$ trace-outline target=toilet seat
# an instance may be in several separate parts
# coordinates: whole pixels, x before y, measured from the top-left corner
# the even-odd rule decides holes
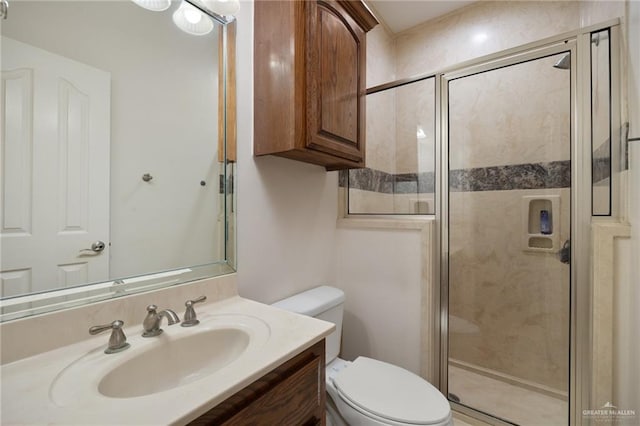
[[[346,368],[342,369],[333,379],[333,383],[340,397],[350,406],[363,415],[385,424],[410,425],[434,425],[447,424],[450,420],[451,414],[449,404],[442,394],[429,383],[416,375],[402,368],[380,361],[364,357],[359,357]]]

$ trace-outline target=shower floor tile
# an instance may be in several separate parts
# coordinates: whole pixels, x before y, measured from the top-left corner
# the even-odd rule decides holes
[[[568,402],[563,400],[525,388],[511,384],[464,369],[449,365],[449,391],[459,397],[463,405],[479,410],[523,426],[566,426],[568,422]]]

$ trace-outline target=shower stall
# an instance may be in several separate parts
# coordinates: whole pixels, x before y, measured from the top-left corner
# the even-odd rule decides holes
[[[438,231],[435,243],[439,261],[435,290],[439,331],[432,336],[440,350],[439,370],[435,380],[458,411],[494,424],[581,424],[576,414],[589,404],[587,393],[588,349],[590,289],[589,268],[589,227],[592,216],[615,216],[619,207],[615,178],[624,165],[619,136],[620,124],[618,62],[619,23],[610,22],[460,64],[439,72],[370,88],[367,99],[367,140],[376,147],[367,153],[369,169],[351,171],[340,178],[346,189],[348,214],[399,215],[434,214]]]
[[[572,103],[571,66],[555,66],[571,60],[571,44],[524,56],[446,76],[444,98],[448,105],[446,192],[447,207],[443,217],[446,229],[443,254],[448,258],[447,279],[448,336],[447,369],[448,395],[456,403],[516,424],[527,424],[534,420],[553,425],[567,424],[568,417],[569,367],[571,316],[571,268],[568,250],[572,227],[570,209],[572,197]]]

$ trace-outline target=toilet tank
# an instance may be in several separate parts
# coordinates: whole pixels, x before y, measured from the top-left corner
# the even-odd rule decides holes
[[[338,355],[340,351],[343,311],[345,296],[343,290],[328,286],[320,286],[279,301],[273,304],[273,306],[293,312],[331,322],[335,324],[336,330],[326,337],[326,363],[333,361]]]

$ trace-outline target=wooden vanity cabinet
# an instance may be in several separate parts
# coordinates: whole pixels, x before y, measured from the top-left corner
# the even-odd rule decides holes
[[[256,0],[255,5],[254,38],[254,156],[272,154],[324,166],[329,170],[364,167],[365,161],[366,33],[378,23],[366,6],[360,1],[311,0],[307,1],[295,0],[291,1]]]
[[[325,341],[323,340],[286,362],[190,423],[190,425],[236,425],[240,426],[253,425],[325,425]]]

